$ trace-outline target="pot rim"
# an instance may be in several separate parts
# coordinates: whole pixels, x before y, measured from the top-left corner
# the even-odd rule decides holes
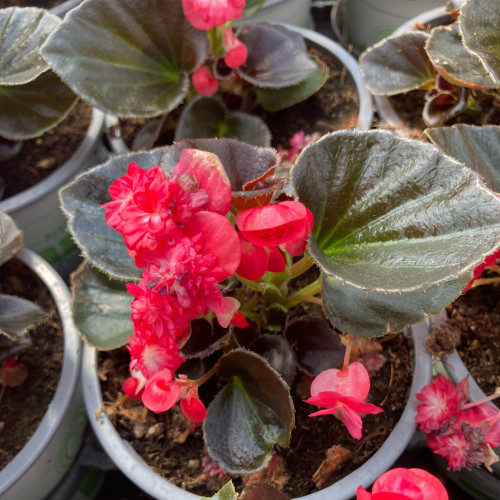
[[[6,212],[11,213],[30,205],[65,184],[77,172],[93,151],[97,142],[100,138],[104,125],[104,113],[93,106],[91,121],[87,129],[86,134],[75,151],[68,160],[42,181],[27,189],[10,197],[0,201],[0,208]]]
[[[26,248],[22,248],[15,256],[32,270],[42,281],[49,290],[56,304],[57,310],[61,320],[63,332],[63,359],[62,368],[55,393],[40,424],[30,439],[5,468],[0,473],[0,495],[6,492],[21,479],[24,474],[30,469],[54,437],[61,421],[67,412],[79,380],[82,360],[81,352],[82,344],[73,322],[71,312],[71,295],[65,283],[51,265],[34,252]]]
[[[401,136],[406,137],[412,132],[402,125],[402,120],[391,103],[388,97],[384,96],[374,96],[373,97],[376,109],[384,125],[395,129],[396,133]],[[414,17],[403,24],[394,31],[390,36],[399,35],[411,31],[415,25],[418,23],[425,26],[431,22],[441,18],[449,17],[448,13],[445,6],[441,6],[424,12]]]
[[[339,43],[311,29],[285,23],[271,23],[283,26],[292,31],[297,32],[310,41],[322,46],[331,53],[342,64],[344,64],[354,81],[359,100],[359,110],[355,130],[369,130],[372,124],[374,111],[372,101],[372,97],[364,85],[359,68],[357,60]],[[119,125],[118,117],[110,114],[105,115],[105,129],[108,140],[113,151],[118,154],[131,152],[121,137],[112,137],[108,131],[113,128]]]
[[[85,343],[84,348],[82,370],[82,379],[85,403],[92,427],[102,446],[116,466],[141,489],[156,498],[164,500],[200,500],[200,497],[179,488],[157,474],[144,462],[128,442],[122,439],[109,419],[104,412],[99,412],[103,403],[97,372],[97,350]],[[388,469],[405,449],[417,427],[415,420],[417,401],[414,395],[431,381],[431,359],[425,350],[422,340],[430,333],[425,322],[410,327],[414,342],[414,356],[415,368],[406,406],[399,421],[380,449],[364,464],[349,475],[323,490],[295,499],[320,500],[347,500],[356,494],[357,487],[361,485],[367,488],[384,472]]]

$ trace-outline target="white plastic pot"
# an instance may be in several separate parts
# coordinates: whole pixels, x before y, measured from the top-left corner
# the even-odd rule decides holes
[[[67,183],[78,173],[89,167],[99,163],[104,159],[101,141],[104,118],[104,113],[94,108],[90,125],[84,138],[74,153],[65,163],[46,178],[37,184],[15,195],[0,201],[0,208],[13,217],[24,234],[24,245],[37,253],[49,262],[55,263],[76,248],[66,228],[66,220],[59,206],[58,190]],[[58,268],[58,272],[64,275],[64,269]]]
[[[322,490],[299,498],[306,500],[347,500],[355,496],[357,487],[362,484],[366,489],[384,472],[389,469],[403,451],[410,440],[416,428],[415,419],[417,402],[415,396],[431,380],[431,359],[423,347],[423,340],[428,333],[426,325],[422,323],[412,328],[412,334],[414,342],[414,373],[406,407],[399,421],[380,449],[365,463],[358,469],[336,483]],[[82,372],[82,380],[85,402],[90,421],[96,435],[104,449],[115,464],[126,476],[140,488],[157,499],[162,500],[199,500],[201,497],[182,490],[157,474],[144,462],[127,441],[122,439],[103,411],[98,418],[95,413],[101,408],[103,402],[97,372],[97,351],[86,344],[84,350]]]
[[[409,20],[396,29],[393,34],[396,35],[412,31],[414,26],[418,23],[424,26],[429,26],[434,27],[445,24],[450,24],[453,20],[447,12],[445,6],[432,9],[421,14]],[[412,132],[405,127],[401,118],[392,105],[390,99],[384,96],[373,96],[378,115],[385,126],[396,130],[399,135],[404,136],[409,136]]]
[[[82,345],[72,320],[70,305],[71,296],[67,287],[62,279],[48,263],[28,249],[23,249],[15,256],[34,271],[47,287],[54,298],[62,324],[64,336],[63,363],[60,378],[53,398],[39,426],[25,446],[0,473],[0,497],[4,500],[43,500],[61,480],[73,462],[81,446],[84,430],[87,420],[79,381],[82,353]],[[15,429],[4,429],[4,432],[15,432]]]
[[[493,474],[482,468],[475,467],[470,470],[464,469],[457,471],[447,471],[447,462],[435,454],[434,459],[440,473],[444,475],[463,490],[473,497],[479,500],[496,500],[500,499],[500,461],[492,465]],[[443,363],[450,377],[455,385],[462,380],[468,377],[470,392],[470,401],[477,401],[487,396],[479,386],[461,359],[456,349],[455,352],[446,358]],[[442,324],[446,319],[446,312],[441,313],[432,317],[432,325],[435,326]],[[493,450],[500,456],[500,447]],[[497,407],[492,401],[491,405]]]
[[[445,2],[441,0],[338,0],[333,6],[331,19],[334,31],[341,34],[342,40],[354,45],[360,52],[390,34],[404,22],[428,10],[442,6]]]
[[[332,54],[333,57],[338,60],[341,66],[346,68],[347,73],[351,76],[354,82],[359,101],[359,109],[356,130],[370,130],[373,119],[373,114],[372,97],[365,87],[362,80],[357,60],[343,48],[340,44],[325,36],[317,32],[310,29],[292,25],[284,24],[285,27],[300,34],[307,40],[319,45]],[[124,140],[120,137],[119,120],[114,116],[106,115],[105,121],[107,138],[113,153],[120,154],[128,153],[129,150]]]

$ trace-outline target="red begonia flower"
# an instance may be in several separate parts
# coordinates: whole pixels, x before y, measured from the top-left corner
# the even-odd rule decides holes
[[[369,393],[370,381],[366,368],[360,362],[354,362],[342,370],[334,369],[329,369],[322,372],[314,379],[311,385],[311,397],[304,402],[327,408],[311,414],[308,416],[317,416],[339,412],[350,434],[356,439],[361,439],[362,421],[358,414],[376,414],[382,412],[382,409],[372,404],[363,402]]]
[[[443,485],[436,477],[424,470],[418,469],[395,468],[386,472],[376,480],[372,488],[372,493],[368,493],[362,486],[359,486],[357,492],[357,500],[448,500],[448,495]]]
[[[309,211],[302,203],[295,201],[286,201],[280,203],[264,206],[254,207],[244,210],[237,215],[237,225],[245,238],[251,242],[259,245],[268,246],[276,246],[290,242],[302,237],[309,222]]]
[[[293,256],[298,256],[302,254],[306,250],[307,244],[307,239],[312,229],[313,225],[313,217],[311,212],[307,209],[306,219],[302,233],[295,239],[283,245],[280,245],[280,249],[281,248],[288,253]]]
[[[440,375],[423,388],[415,397],[422,403],[417,406],[417,415],[414,420],[420,424],[419,429],[423,432],[428,433],[434,431],[438,431],[442,425],[447,423],[455,415],[459,413],[462,401],[462,392],[454,386],[450,379]]]
[[[191,77],[193,86],[198,93],[205,96],[211,96],[217,92],[219,84],[217,79],[213,75],[208,67],[202,66],[193,72]]]
[[[245,6],[245,0],[182,0],[182,6],[184,14],[190,23],[196,28],[205,31],[241,17]]]
[[[496,265],[498,259],[500,259],[500,248],[485,258],[485,260],[474,269],[472,278],[465,287],[462,291],[462,293],[465,293],[472,288],[474,281],[479,278],[482,274],[486,267]]]
[[[182,398],[180,402],[180,409],[184,416],[193,422],[201,422],[205,419],[207,414],[206,407],[198,397],[196,389],[192,388],[188,390],[188,391],[185,397]]]
[[[230,322],[230,324],[243,329],[249,326],[249,324],[244,315],[240,311],[236,311],[233,316]]]
[[[217,278],[219,282],[228,277],[232,276],[238,267],[241,257],[241,245],[237,234],[231,222],[225,217],[216,213],[207,211],[194,214],[185,225],[183,229],[184,235],[192,240],[199,253],[204,255],[209,254],[214,255],[217,259],[217,266],[223,270],[223,275]]]
[[[208,201],[204,207],[208,210],[225,216],[229,212],[231,205],[231,188],[230,181],[219,158],[213,153],[191,149],[186,149],[182,151],[178,164],[174,167],[174,174],[180,178],[177,180],[183,188],[187,189],[185,178],[191,176],[196,179],[198,188],[204,190],[208,195]]]
[[[126,379],[123,384],[122,389],[125,394],[131,399],[137,400],[141,400],[143,392],[144,387],[141,387],[141,383],[139,379],[135,376],[131,376]]]
[[[267,270],[271,272],[281,272],[285,270],[286,266],[286,262],[280,250],[276,247],[272,247],[266,246],[268,247],[264,247],[268,258],[268,265]]]
[[[241,259],[238,267],[236,273],[244,279],[252,280],[256,280],[262,277],[268,269],[268,255],[264,247],[260,245],[256,245],[247,240],[242,234],[241,232],[237,232],[241,246]]]
[[[180,397],[180,389],[175,380],[172,371],[165,369],[158,372],[149,379],[144,389],[142,400],[143,404],[150,410],[156,413],[164,412],[173,407]]]

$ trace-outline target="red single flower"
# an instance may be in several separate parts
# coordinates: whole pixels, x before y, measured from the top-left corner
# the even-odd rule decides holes
[[[280,203],[250,208],[242,211],[237,216],[237,225],[245,238],[249,241],[256,244],[264,246],[277,246],[301,239],[307,239],[306,234],[312,215],[308,209],[301,203],[296,201],[286,201]]]
[[[208,67],[202,66],[193,72],[191,77],[193,86],[198,93],[205,96],[211,96],[217,92],[219,84],[217,79],[213,75]]]
[[[172,372],[167,369],[163,369],[151,377],[148,381],[144,389],[142,396],[142,402],[148,409],[156,413],[164,412],[173,407],[180,397],[180,388],[175,380]]]
[[[359,486],[357,492],[357,500],[448,500],[448,495],[442,483],[434,476],[424,470],[415,468],[411,469],[401,468],[396,468],[386,472],[376,480],[372,488],[372,493],[368,493],[362,486]]]
[[[462,293],[465,293],[471,289],[474,282],[477,279],[481,276],[486,267],[496,265],[498,259],[500,259],[500,248],[494,252],[486,257],[482,263],[475,267],[472,278],[465,287],[462,291]]]
[[[313,380],[311,387],[311,397],[304,402],[327,408],[311,414],[308,416],[317,416],[339,412],[350,434],[356,439],[361,439],[362,421],[358,414],[378,414],[384,410],[372,404],[364,402],[369,392],[370,386],[370,380],[366,369],[360,362],[353,362],[342,370],[334,369],[329,369],[322,372]]]

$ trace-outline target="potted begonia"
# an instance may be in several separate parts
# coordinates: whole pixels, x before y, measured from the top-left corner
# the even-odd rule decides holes
[[[499,37],[500,8],[497,2],[486,0],[469,0],[451,14],[458,17],[456,21],[442,8],[417,17],[405,24],[393,34],[369,48],[360,56],[360,67],[366,86],[374,96],[383,119],[392,125],[401,127],[403,120],[397,117],[397,113],[386,97],[421,91],[416,98],[422,108],[422,119],[426,126],[435,127],[454,121],[477,124],[499,124],[498,101],[499,75],[498,68],[500,57],[492,41]],[[425,29],[432,25],[430,32]]]
[[[72,129],[64,135],[67,121],[63,121],[74,107],[78,98],[47,65],[39,53],[40,48],[48,36],[61,22],[60,18],[46,10],[33,7],[20,8],[12,7],[0,9],[0,26],[3,34],[0,43],[0,161],[0,208],[12,216],[24,232],[26,245],[53,261],[67,253],[71,246],[71,240],[65,230],[64,218],[58,206],[57,189],[67,182],[79,171],[90,164],[100,136],[104,118],[103,112],[89,110],[88,123],[79,134]],[[60,155],[54,154],[58,144],[66,146],[70,150]]]
[[[2,410],[12,402],[11,394],[22,390],[30,404],[24,403],[24,410],[30,414],[29,419],[20,415],[13,428],[11,413],[2,411],[4,426],[3,432],[27,437],[18,453],[5,445],[6,441],[2,441],[2,450],[4,457],[14,456],[0,471],[0,495],[7,500],[23,498],[44,499],[56,487],[72,464],[81,445],[86,419],[82,403],[81,389],[78,384],[81,361],[81,343],[71,318],[69,301],[70,297],[69,291],[60,276],[41,257],[26,249],[22,249],[23,235],[11,217],[0,209],[0,263],[5,265],[13,258],[22,263],[29,271],[14,277],[13,282],[25,279],[21,286],[28,290],[32,288],[29,273],[41,280],[53,298],[56,306],[63,338],[58,364],[60,372],[59,381],[55,380],[56,387],[46,388],[49,403],[44,416],[38,421],[32,406],[42,401],[30,388],[38,385],[30,371],[35,365],[24,362],[26,351],[37,352],[40,356],[47,355],[47,350],[41,350],[36,334],[29,338],[30,332],[37,324],[57,321],[56,313],[44,310],[36,303],[12,294],[0,293],[0,389],[0,397],[2,401]],[[46,343],[58,344],[54,334],[52,340],[47,339]],[[51,360],[37,359],[38,364],[54,362]],[[7,285],[3,281],[2,291]],[[26,422],[33,427],[26,428]],[[38,371],[46,376],[46,371]],[[43,378],[46,383],[51,379]]]
[[[499,244],[499,199],[481,183],[479,176],[429,144],[402,139],[386,131],[356,132],[343,131],[329,134],[303,150],[291,170],[291,181],[272,174],[279,161],[274,151],[226,139],[183,140],[170,147],[118,157],[84,174],[60,193],[71,230],[88,263],[73,278],[73,315],[87,343],[108,350],[130,343],[130,374],[122,387],[129,401],[137,399],[154,412],[164,412],[180,403],[180,411],[192,421],[203,421],[203,433],[210,457],[222,468],[236,475],[263,469],[271,460],[273,447],[287,447],[294,424],[295,409],[290,396],[297,391],[296,369],[316,377],[298,404],[324,408],[311,414],[338,414],[356,439],[362,436],[363,423],[358,413],[380,414],[381,407],[367,400],[371,381],[363,364],[350,358],[353,337],[372,337],[398,331],[438,311],[460,294],[476,265]],[[127,459],[126,472],[158,498],[197,498],[162,480],[140,460]],[[367,488],[382,472],[372,461],[361,481],[348,487],[342,480],[314,494],[310,498],[350,498],[360,484]],[[84,382],[89,414],[97,410],[93,393],[98,390],[95,350],[87,349]],[[183,370],[185,358],[207,362],[201,374],[189,378]],[[110,422],[103,413],[93,425],[104,441],[113,434]],[[345,351],[332,341],[333,330],[318,326],[326,321],[345,334]],[[213,401],[203,401],[203,386],[219,377]],[[127,448],[115,441],[105,448],[116,458]],[[322,308],[320,318],[308,318],[304,304]],[[145,474],[146,482],[136,478],[138,473]],[[326,350],[326,362],[318,362]],[[413,421],[415,407],[408,412]],[[304,361],[311,354],[312,364]]]
[[[169,139],[213,137],[232,137],[255,145],[268,146],[272,137],[263,117],[251,112],[259,105],[264,113],[275,112],[301,102],[318,91],[329,77],[327,65],[308,53],[302,28],[264,23],[245,23],[245,18],[257,12],[264,2],[237,0],[228,2],[168,1],[148,0],[140,4],[131,0],[109,1],[86,0],[72,11],[45,44],[41,53],[54,71],[81,97],[114,117],[114,125],[109,125],[111,146],[119,152],[124,152],[125,145],[114,139],[123,137],[115,118],[148,119],[137,132],[130,147],[134,150],[150,149],[161,136],[170,134]],[[343,65],[353,68],[359,105],[353,112],[361,127],[368,128],[371,122],[371,104],[360,79],[355,61],[343,49],[319,34],[306,30],[313,44],[325,40],[328,46],[334,46],[333,56],[342,70]],[[233,31],[233,20],[241,20],[243,24]]]

